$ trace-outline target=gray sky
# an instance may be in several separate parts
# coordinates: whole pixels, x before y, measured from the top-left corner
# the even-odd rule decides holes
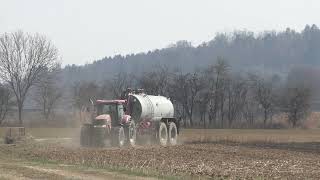
[[[82,64],[108,56],[119,54],[137,53],[164,47],[179,40],[189,40],[195,45],[212,39],[217,32],[231,32],[236,29],[241,30],[245,29],[257,32],[268,30],[281,30],[290,27],[300,31],[307,24],[315,24],[320,25],[320,0],[314,0],[156,0],[50,0],[0,0],[0,33],[21,30],[28,32],[38,32],[47,36],[58,48],[64,64]]]

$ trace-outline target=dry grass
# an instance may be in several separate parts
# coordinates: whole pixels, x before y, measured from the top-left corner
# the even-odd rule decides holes
[[[80,132],[79,128],[26,128],[26,134],[28,134],[36,138],[71,138],[79,136],[79,132]],[[3,137],[5,133],[6,128],[2,127],[0,129],[0,136]]]
[[[181,129],[180,140],[181,143],[197,141],[217,141],[230,140],[238,142],[250,142],[255,141],[276,142],[320,142],[320,129],[274,129],[276,130],[268,129]],[[74,138],[79,136],[79,128],[26,128],[26,133],[36,138]],[[0,128],[0,136],[4,136],[5,128]]]
[[[181,134],[180,139],[180,143],[201,142],[216,142],[229,141],[242,143],[251,142],[259,142],[278,143],[282,143],[305,142],[320,142],[320,129],[283,129],[279,130],[265,129],[184,129]]]

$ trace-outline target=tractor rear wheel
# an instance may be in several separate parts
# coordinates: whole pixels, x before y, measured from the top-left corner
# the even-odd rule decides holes
[[[111,129],[111,145],[115,147],[120,147],[120,148],[124,146],[125,144],[126,139],[124,129],[122,126],[118,126],[120,127],[115,127]]]
[[[164,122],[160,122],[159,128],[158,135],[159,144],[162,146],[166,146],[167,145],[168,137],[168,132],[166,124]]]
[[[87,147],[91,146],[91,142],[92,130],[92,125],[90,124],[85,124],[83,125],[82,125],[80,133],[80,145],[83,147]]]
[[[177,127],[175,123],[173,122],[169,122],[169,126],[168,124],[169,130],[168,134],[169,136],[169,144],[171,145],[175,145],[177,144],[178,134]]]

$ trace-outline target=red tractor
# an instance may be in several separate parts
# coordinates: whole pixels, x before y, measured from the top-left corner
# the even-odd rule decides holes
[[[163,146],[170,145],[176,145],[179,132],[179,124],[174,116],[174,109],[172,103],[168,98],[161,96],[155,96],[147,95],[142,92],[136,93],[130,91],[125,94],[125,100],[98,100],[93,103],[93,107],[91,122],[83,124],[81,129],[80,142],[82,146],[91,147],[103,147],[109,143],[113,146],[122,147],[126,145],[135,146],[137,138],[141,144],[146,139],[156,142]]]

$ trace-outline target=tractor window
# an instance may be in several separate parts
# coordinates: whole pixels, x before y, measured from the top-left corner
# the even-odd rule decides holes
[[[118,115],[119,119],[123,119],[122,118],[124,114],[124,109],[123,105],[118,105]]]
[[[97,110],[97,115],[106,114],[113,115],[117,113],[117,105],[115,104],[100,104],[102,105],[98,105]]]

